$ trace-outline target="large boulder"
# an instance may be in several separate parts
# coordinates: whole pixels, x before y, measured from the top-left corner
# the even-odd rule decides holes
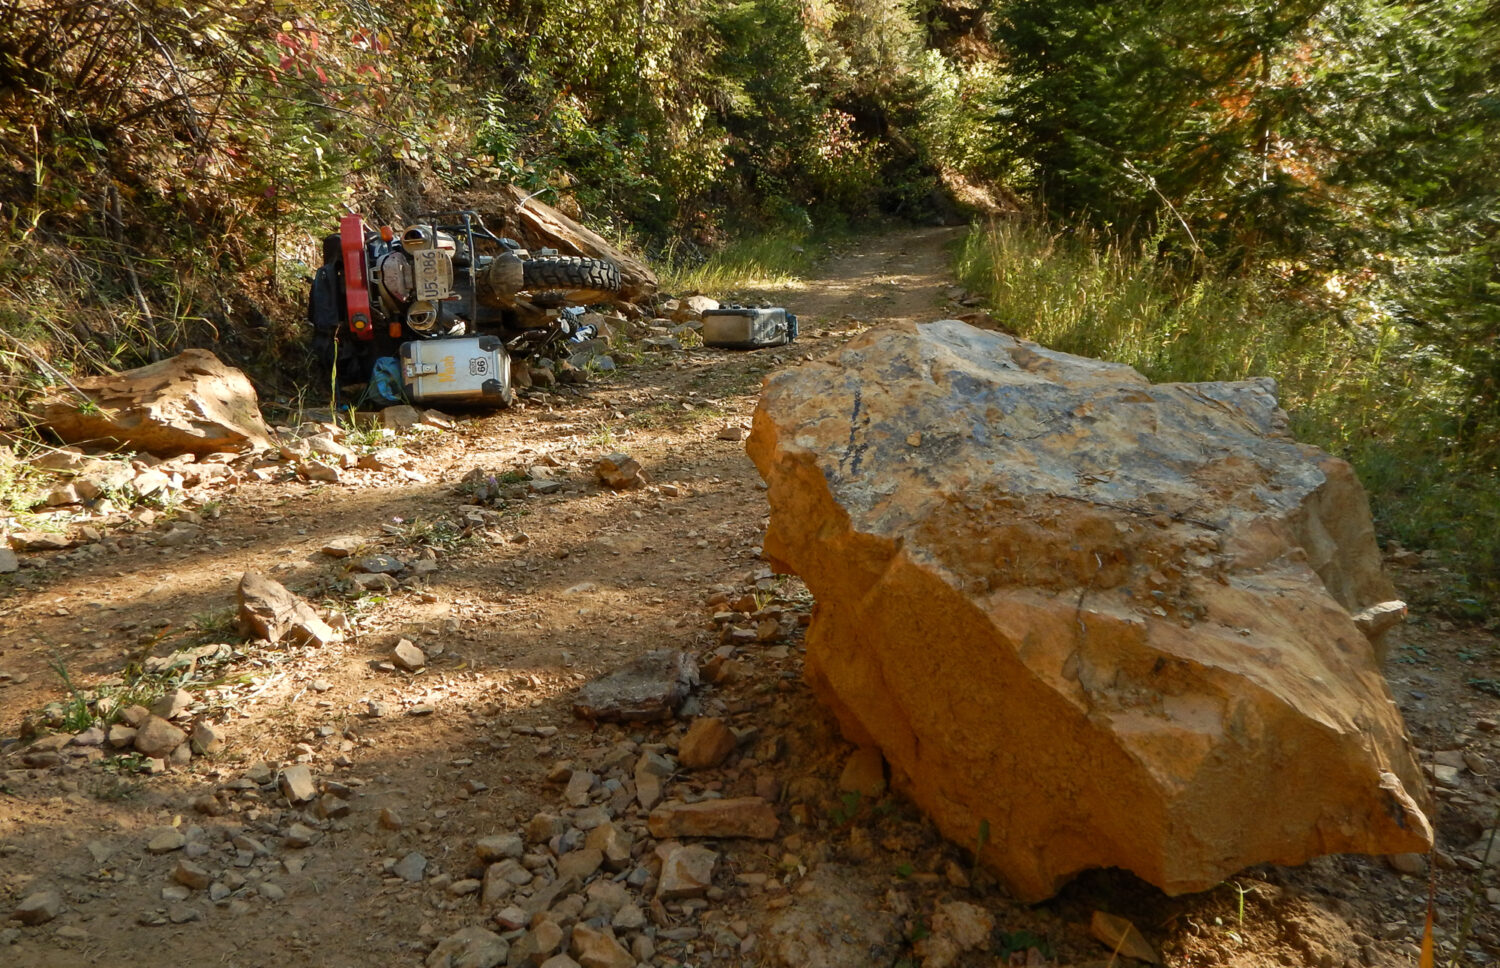
[[[256,392],[244,373],[226,365],[208,350],[189,349],[172,358],[135,369],[76,381],[74,387],[89,399],[83,402],[74,388],[55,388],[40,402],[39,422],[66,442],[123,447],[165,457],[187,453],[202,454],[270,448],[269,432],[260,415]]]
[[[764,547],[773,564],[802,576],[817,600],[807,639],[807,678],[853,742],[882,749],[894,781],[958,844],[983,844],[982,858],[1027,902],[1047,897],[1085,868],[1123,867],[1172,894],[1206,889],[1254,862],[1298,863],[1323,853],[1424,851],[1431,841],[1427,794],[1373,648],[1350,613],[1393,597],[1379,566],[1366,497],[1347,464],[1289,438],[1270,382],[1153,385],[1129,367],[1068,356],[1001,334],[946,321],[872,332],[832,357],[772,376],[756,412],[748,450],[769,485],[771,520]]]

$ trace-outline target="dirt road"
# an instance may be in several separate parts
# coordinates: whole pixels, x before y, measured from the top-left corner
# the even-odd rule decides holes
[[[1293,872],[1265,868],[1222,890],[1172,902],[1127,877],[1090,877],[1048,906],[1021,908],[897,800],[851,804],[834,786],[848,750],[800,684],[799,630],[783,640],[724,647],[713,614],[745,594],[794,616],[809,606],[798,581],[768,574],[758,552],[768,508],[741,441],[764,374],[828,352],[869,325],[950,315],[949,229],[893,232],[831,259],[814,279],[762,295],[801,314],[804,341],[756,354],[700,350],[644,357],[607,379],[401,442],[409,461],[332,486],[292,481],[246,482],[224,498],[192,543],[162,548],[157,527],[141,527],[95,553],[39,559],[0,594],[0,735],[16,738],[27,715],[66,696],[58,669],[83,691],[117,679],[126,668],[189,643],[233,642],[240,653],[195,698],[227,735],[223,752],[149,780],[105,759],[67,756],[58,768],[22,769],[11,744],[0,778],[0,912],[45,889],[59,892],[60,914],[38,926],[0,929],[0,965],[110,964],[292,966],[421,965],[434,943],[471,924],[502,931],[494,912],[531,904],[561,879],[557,854],[607,822],[635,847],[614,871],[542,905],[565,930],[609,924],[632,960],[650,964],[905,964],[938,902],[972,900],[996,918],[990,944],[961,965],[1009,964],[1014,953],[1064,965],[1108,958],[1086,929],[1096,906],[1131,916],[1178,964],[1399,964],[1407,959],[1426,884],[1366,859],[1332,858]],[[690,799],[759,794],[776,802],[782,827],[775,841],[713,841],[720,863],[705,896],[652,903],[658,852],[633,793],[641,756],[676,750],[682,725],[592,728],[572,715],[569,699],[582,682],[655,648],[695,651],[718,679],[696,702],[738,731],[739,750],[720,768],[671,775],[666,795]],[[245,570],[262,571],[348,621],[346,642],[318,650],[256,650],[229,636],[235,586]],[[432,564],[391,593],[352,594],[346,564],[320,551],[337,536],[359,537],[365,550]],[[551,476],[557,491],[473,509],[457,487],[474,468],[514,477]],[[506,900],[485,905],[479,839],[531,830]],[[262,771],[304,762],[348,815],[292,808]],[[589,471],[598,456],[624,450],[644,465],[652,486],[616,493],[598,488]],[[1461,731],[1493,755],[1476,723],[1486,710],[1460,687],[1431,730]],[[427,653],[427,667],[414,675],[378,665],[404,637]],[[1477,945],[1493,944],[1494,912],[1482,896]],[[568,781],[587,772],[598,782],[570,804]],[[183,842],[156,854],[147,847],[168,828]],[[1460,840],[1490,791],[1449,834]],[[1450,924],[1465,899],[1449,892]]]

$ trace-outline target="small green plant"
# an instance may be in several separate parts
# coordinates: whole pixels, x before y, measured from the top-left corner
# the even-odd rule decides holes
[[[981,819],[978,828],[978,833],[972,869],[972,873],[977,873],[983,852],[990,840],[991,828],[988,819]]]
[[[896,876],[902,879],[908,879],[914,875],[914,868],[912,864],[908,862],[904,862],[894,867],[894,872]]]
[[[1002,957],[1002,962],[1012,954],[1027,952],[1034,948],[1047,960],[1051,961],[1054,953],[1050,942],[1044,937],[1027,930],[1021,930],[1013,932],[1006,932],[1001,936],[1000,945],[1000,953]]]
[[[140,796],[144,791],[144,786],[140,781],[121,776],[119,772],[138,773],[145,767],[143,757],[140,762],[135,762],[136,754],[116,758],[113,765],[116,769],[97,776],[90,786],[90,793],[95,799],[107,802],[115,802],[131,800]]]
[[[236,611],[233,607],[197,613],[192,617],[191,626],[200,636],[209,639],[241,639],[236,627]]]
[[[61,728],[69,732],[81,732],[94,724],[94,718],[89,701],[74,684],[65,663],[59,657],[53,657],[48,660],[48,665],[59,678],[71,696],[64,705]]]
[[[1245,919],[1245,896],[1252,891],[1254,887],[1246,887],[1237,882],[1230,882],[1231,888],[1236,892],[1237,910],[1237,924],[1240,931],[1243,932]]]
[[[474,537],[468,530],[452,521],[443,518],[428,520],[417,518],[397,526],[396,533],[399,539],[404,543],[411,546],[425,546],[448,551],[454,550],[473,541]]]
[[[596,448],[611,448],[617,445],[618,439],[610,425],[600,421],[588,440],[590,446]]]
[[[830,819],[835,826],[842,827],[852,823],[861,810],[863,799],[861,793],[857,791],[846,791],[840,795],[840,804],[830,812]]]

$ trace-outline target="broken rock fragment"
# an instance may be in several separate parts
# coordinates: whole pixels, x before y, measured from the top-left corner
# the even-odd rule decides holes
[[[702,897],[711,885],[713,875],[719,855],[711,849],[698,845],[678,846],[669,853],[663,861],[656,896],[663,900]]]
[[[677,650],[654,650],[618,670],[586,683],[579,691],[574,701],[574,713],[580,717],[597,721],[620,722],[656,721],[671,718],[699,682],[698,665],[690,654]]]
[[[11,914],[11,918],[25,925],[37,925],[46,923],[54,919],[62,911],[62,897],[58,891],[46,890],[33,893],[25,897]]]
[[[293,645],[320,646],[341,641],[341,635],[320,618],[308,604],[279,583],[254,572],[244,572],[237,590],[239,605],[237,623],[242,633],[276,643],[285,641]]]
[[[737,738],[732,730],[721,720],[715,717],[700,717],[695,719],[680,744],[678,753],[681,764],[690,769],[706,769],[718,766],[732,753],[737,744]]]
[[[1271,381],[1154,385],[1128,367],[1075,357],[955,321],[883,328],[856,338],[837,355],[772,375],[757,409],[747,450],[767,482],[772,518],[763,548],[776,569],[801,575],[819,603],[807,633],[806,677],[853,743],[882,750],[895,788],[908,794],[956,842],[972,846],[988,830],[980,856],[1023,901],[1046,899],[1080,870],[1125,868],[1171,894],[1204,890],[1252,863],[1296,864],[1323,853],[1424,853],[1431,841],[1425,786],[1373,648],[1352,615],[1395,596],[1383,574],[1364,492],[1346,463],[1288,437]]]
[[[648,825],[652,836],[662,839],[686,837],[772,839],[776,834],[779,822],[771,805],[759,797],[709,799],[694,803],[670,801],[659,806],[649,814]]]
[[[643,486],[650,481],[638,461],[622,453],[612,453],[601,458],[595,467],[595,476],[606,486],[615,490],[631,489]]]

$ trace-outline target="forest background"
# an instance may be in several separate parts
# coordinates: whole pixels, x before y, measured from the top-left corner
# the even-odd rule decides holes
[[[317,240],[350,208],[395,218],[412,199],[456,198],[502,181],[517,184],[650,257],[673,287],[794,269],[826,240],[851,237],[869,219],[974,221],[955,261],[962,280],[1003,324],[1055,348],[1129,362],[1157,381],[1276,377],[1298,436],[1352,460],[1370,489],[1382,537],[1444,557],[1452,567],[1439,603],[1455,615],[1494,622],[1500,570],[1500,0],[1145,0],[1131,3],[1076,0],[413,0],[400,4],[331,0],[311,8],[277,0],[0,0],[0,415],[15,444],[0,468],[0,502],[26,513],[24,400],[69,373],[128,367],[192,346],[210,346],[269,386],[290,387],[306,354],[301,312]]]

